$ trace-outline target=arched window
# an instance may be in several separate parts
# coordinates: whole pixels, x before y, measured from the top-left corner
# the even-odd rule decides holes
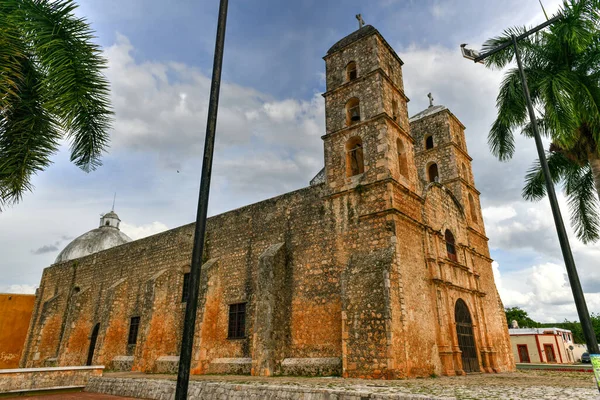
[[[346,122],[348,126],[360,121],[360,106],[358,98],[351,98],[346,104]]]
[[[360,137],[353,137],[347,141],[346,146],[346,175],[349,177],[360,174],[364,173],[364,163],[362,141]]]
[[[477,214],[473,197],[469,192],[468,199],[471,217],[474,223],[478,221]]]
[[[397,146],[397,153],[398,159],[399,171],[401,175],[407,177],[408,175],[408,169],[406,153],[404,147],[403,142],[399,139],[398,138],[396,142]]]
[[[346,79],[347,81],[351,81],[357,79],[357,70],[356,63],[353,61],[349,63],[348,64],[346,68]]]
[[[399,121],[398,106],[398,104],[396,100],[392,100],[392,119],[397,122]]]
[[[431,149],[434,147],[433,135],[429,134],[431,135],[426,136],[425,141],[425,148],[426,150]]]
[[[464,179],[468,181],[468,174],[467,169],[465,163],[462,163],[462,174]]]
[[[428,168],[427,173],[429,182],[438,182],[439,178],[438,167],[436,163],[432,163]]]
[[[444,236],[446,242],[447,256],[450,259],[456,262],[457,261],[457,257],[454,237],[450,230],[446,230]]]

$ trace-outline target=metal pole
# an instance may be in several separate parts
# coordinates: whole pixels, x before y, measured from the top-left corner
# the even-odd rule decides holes
[[[177,381],[175,400],[186,400],[188,388],[195,327],[198,298],[206,224],[214,145],[220,86],[227,14],[228,0],[220,0],[220,4],[213,67],[204,150],[204,155],[201,176],[199,199],[195,226],[188,299],[187,297]]]
[[[544,177],[561,249],[578,314],[583,330],[589,352],[593,354],[599,354],[598,345],[592,325],[574,261],[555,192],[553,183],[548,166],[542,141],[539,132],[536,118],[529,91],[525,73],[523,69],[516,36],[512,34],[512,42],[525,96],[530,119],[533,129],[536,146]]]

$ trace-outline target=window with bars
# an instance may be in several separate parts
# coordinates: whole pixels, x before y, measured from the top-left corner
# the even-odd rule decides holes
[[[189,296],[189,292],[190,282],[191,273],[185,273],[183,278],[183,282],[182,295],[181,302],[187,302]]]
[[[137,339],[140,321],[140,317],[132,317],[130,323],[130,328],[128,338],[128,345],[134,345],[137,343]]]
[[[245,330],[246,308],[246,303],[238,303],[236,304],[231,304],[229,307],[229,316],[228,335],[228,339],[236,339],[245,338]]]

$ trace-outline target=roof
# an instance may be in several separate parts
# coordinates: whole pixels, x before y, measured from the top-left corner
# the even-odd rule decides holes
[[[326,57],[342,49],[359,40],[374,34],[378,35],[386,47],[390,50],[392,54],[400,63],[401,65],[405,64],[403,62],[394,50],[376,28],[371,25],[366,25],[361,28],[353,32],[340,40],[333,45],[327,52]]]
[[[343,38],[337,42],[329,49],[327,53],[328,55],[338,51],[354,42],[378,32],[372,25],[366,25],[361,28],[355,31],[349,35]]]
[[[416,121],[425,117],[430,116],[442,111],[447,110],[447,107],[442,105],[437,105],[435,106],[431,106],[420,112],[409,118],[409,122],[411,122]]]
[[[509,335],[526,335],[541,334],[545,334],[552,333],[550,334],[567,333],[571,333],[571,330],[554,327],[546,327],[544,328],[509,328]]]
[[[57,256],[55,263],[58,263],[82,257],[104,250],[132,241],[133,240],[120,231],[118,227],[118,223],[114,226],[108,223],[106,225],[102,224],[99,228],[94,229],[76,238],[65,247]],[[116,213],[112,212],[104,215],[101,221],[103,221],[107,218],[114,218],[120,221]]]

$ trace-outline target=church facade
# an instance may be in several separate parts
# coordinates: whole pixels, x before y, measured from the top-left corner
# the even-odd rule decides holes
[[[502,304],[496,289],[480,206],[465,142],[464,125],[444,106],[432,106],[409,119],[403,86],[402,61],[376,29],[366,25],[335,44],[326,54],[326,131],[323,135],[325,166],[308,187],[209,218],[207,228],[192,366],[192,373],[231,373],[261,375],[340,375],[346,377],[388,378],[512,371],[514,363]],[[44,270],[20,366],[105,364],[111,370],[167,372],[176,371],[189,278],[193,230],[193,224],[52,265]]]

